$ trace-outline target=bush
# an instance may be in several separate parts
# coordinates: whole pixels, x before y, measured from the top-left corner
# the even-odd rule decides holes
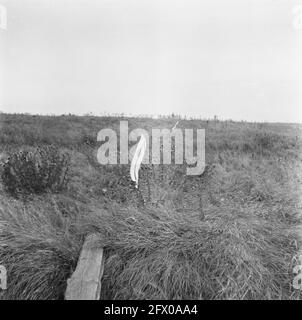
[[[67,176],[70,163],[70,156],[66,153],[61,153],[58,148],[51,146],[46,146],[42,148],[40,147],[30,150],[22,150],[11,154],[6,162],[3,164],[2,179],[5,191],[17,198],[23,195],[36,194],[40,194],[49,191],[56,192],[60,191],[66,187],[68,180]]]
[[[94,147],[97,145],[97,138],[96,134],[94,137],[94,135],[85,133],[81,138],[81,144],[83,144]]]
[[[256,134],[254,138],[254,142],[258,151],[258,152],[263,153],[263,151],[275,151],[279,149],[288,149],[290,143],[284,136],[270,132],[260,132]]]
[[[271,150],[274,144],[274,136],[271,135],[267,133],[256,133],[255,140],[256,145],[262,149],[267,149]]]

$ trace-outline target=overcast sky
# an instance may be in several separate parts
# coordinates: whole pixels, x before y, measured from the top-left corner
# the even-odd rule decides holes
[[[302,122],[302,30],[293,26],[293,7],[302,1],[279,0],[83,0],[0,0],[7,9],[7,30],[0,30],[0,110],[4,112],[20,112],[58,114],[67,113],[84,114],[90,112],[98,115],[104,112],[135,114],[166,114],[173,113],[207,118],[215,115],[223,119],[261,121]]]

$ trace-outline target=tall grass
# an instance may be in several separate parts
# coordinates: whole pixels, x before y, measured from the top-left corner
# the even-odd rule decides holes
[[[64,293],[66,286],[66,279],[76,264],[80,248],[80,242],[73,233],[68,232],[69,222],[60,214],[52,208],[46,207],[42,201],[25,205],[16,201],[7,201],[1,197],[0,218],[0,264],[5,266],[7,270],[8,280],[8,289],[2,292],[2,299],[59,299],[64,297]]]
[[[282,299],[289,298],[292,292],[291,287],[292,278],[290,261],[296,249],[293,245],[294,236],[287,233],[281,224],[267,222],[239,208],[229,207],[222,207],[207,213],[206,221],[200,221],[199,216],[193,213],[187,214],[162,210],[150,214],[146,212],[128,211],[120,212],[112,217],[108,217],[99,224],[104,236],[102,242],[108,249],[108,257],[106,261],[103,283],[103,298],[120,299]]]
[[[17,202],[9,202],[3,199],[0,214],[0,263],[8,268],[8,289],[4,293],[3,299],[63,299],[67,279],[75,268],[84,236],[95,231],[101,235],[100,246],[105,248],[106,263],[102,284],[102,299],[280,299],[299,298],[292,290],[292,259],[296,251],[294,233],[289,232],[280,221],[268,221],[254,213],[234,205],[227,205],[207,211],[205,220],[201,221],[197,212],[189,212],[185,214],[162,207],[139,210],[135,208],[123,208],[115,204],[107,210],[92,202],[83,215],[79,209],[62,214],[58,205],[60,199],[52,196],[53,204],[46,206],[40,198],[24,207]]]

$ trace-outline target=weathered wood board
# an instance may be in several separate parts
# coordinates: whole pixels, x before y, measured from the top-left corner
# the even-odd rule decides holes
[[[67,281],[67,288],[65,294],[65,300],[99,300],[101,291],[101,279],[103,274],[104,268],[104,263],[103,248],[100,248],[99,243],[99,236],[96,234],[91,234],[85,239],[78,262],[76,269],[72,275]]]

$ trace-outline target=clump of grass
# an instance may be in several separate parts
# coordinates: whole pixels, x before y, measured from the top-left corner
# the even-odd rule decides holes
[[[96,147],[97,143],[97,134],[93,134],[85,133],[81,136],[80,145],[82,144],[92,147]]]
[[[252,144],[253,146],[254,151],[262,155],[264,155],[270,153],[279,153],[279,151],[286,151],[291,148],[297,148],[298,146],[297,140],[293,139],[292,137],[288,137],[284,135],[278,133],[261,131],[258,132],[256,131],[253,136]],[[246,152],[246,144],[244,148]]]
[[[107,254],[104,277],[102,283],[102,299],[287,299],[292,293],[291,287],[292,279],[290,262],[296,249],[293,245],[294,235],[289,233],[281,223],[264,221],[252,212],[247,212],[233,205],[226,205],[206,212],[206,219],[201,222],[197,212],[180,213],[162,208],[157,210],[145,208],[142,212],[135,209],[123,209],[113,208],[111,212],[104,213],[90,225],[103,236],[101,243],[106,249]]]
[[[22,150],[18,152],[13,152],[3,164],[2,179],[5,191],[16,198],[23,195],[36,194],[40,194],[49,190],[56,192],[63,190],[66,186],[68,181],[67,176],[70,160],[67,153],[61,153],[57,147],[51,146],[32,148],[31,150]]]
[[[14,300],[57,299],[63,298],[66,286],[66,281],[76,264],[78,255],[81,247],[81,240],[69,231],[69,221],[52,208],[50,208],[42,202],[28,203],[24,208],[24,203],[16,201],[8,201],[1,198],[0,215],[0,264],[6,266],[8,279],[7,290],[2,291],[2,299]]]
[[[273,147],[277,137],[278,136],[267,133],[257,132],[255,135],[254,140],[256,145],[261,149],[267,149],[271,150]]]

